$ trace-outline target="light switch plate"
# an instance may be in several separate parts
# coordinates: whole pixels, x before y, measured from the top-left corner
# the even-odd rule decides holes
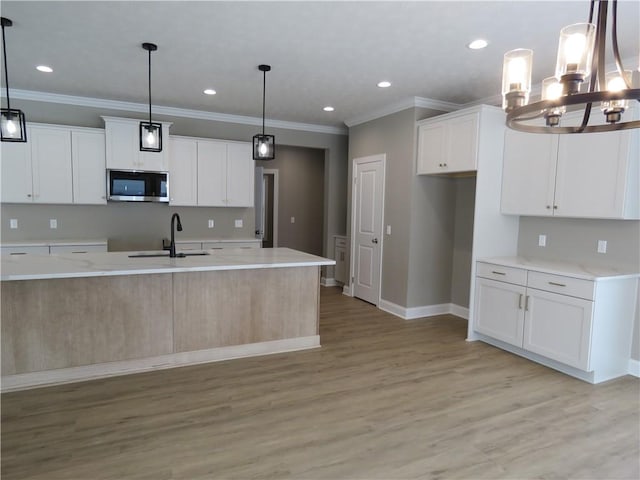
[[[243,220],[241,219],[236,219],[235,222],[235,228],[242,228],[243,226]]]
[[[18,220],[16,219],[10,219],[10,228],[13,229],[17,229],[18,227]]]
[[[538,246],[543,247],[547,246],[546,245],[546,235],[539,235],[538,244]]]
[[[50,229],[57,229],[57,219],[50,219]]]
[[[607,241],[605,240],[598,240],[597,247],[597,252],[600,253],[606,253],[607,251]]]
[[[293,216],[291,216],[290,221],[290,223],[294,224],[295,222],[295,217]]]
[[[213,219],[209,219],[208,222],[208,228],[214,228],[214,221]]]
[[[391,225],[387,225],[386,228],[386,233],[387,235],[391,235]]]

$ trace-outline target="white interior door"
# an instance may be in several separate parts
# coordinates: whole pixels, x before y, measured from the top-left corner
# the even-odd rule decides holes
[[[352,232],[354,240],[353,251],[353,295],[366,301],[378,305],[380,296],[382,235],[384,191],[384,154],[354,159],[354,182],[353,209],[352,213],[354,220]]]

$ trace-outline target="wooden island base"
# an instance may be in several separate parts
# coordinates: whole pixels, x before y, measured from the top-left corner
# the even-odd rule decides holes
[[[8,391],[235,358],[319,347],[319,266],[208,271],[8,281],[1,282],[2,391]]]

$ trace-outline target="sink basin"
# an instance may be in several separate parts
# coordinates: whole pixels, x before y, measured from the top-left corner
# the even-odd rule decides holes
[[[137,253],[128,255],[129,258],[146,258],[161,257],[165,257],[169,258],[169,252],[159,253],[151,252],[147,253],[143,252],[141,253]],[[200,256],[209,255],[209,253],[203,251],[201,252],[183,252],[177,253],[176,258],[183,258],[189,256]]]

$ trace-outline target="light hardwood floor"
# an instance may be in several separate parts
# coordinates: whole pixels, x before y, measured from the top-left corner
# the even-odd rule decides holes
[[[593,386],[479,342],[465,343],[466,322],[449,315],[405,322],[363,302],[343,296],[334,288],[321,288],[321,349],[222,362],[2,395],[1,479],[90,479],[303,478],[312,479],[381,478],[522,478],[640,478],[640,380],[630,376]]]

